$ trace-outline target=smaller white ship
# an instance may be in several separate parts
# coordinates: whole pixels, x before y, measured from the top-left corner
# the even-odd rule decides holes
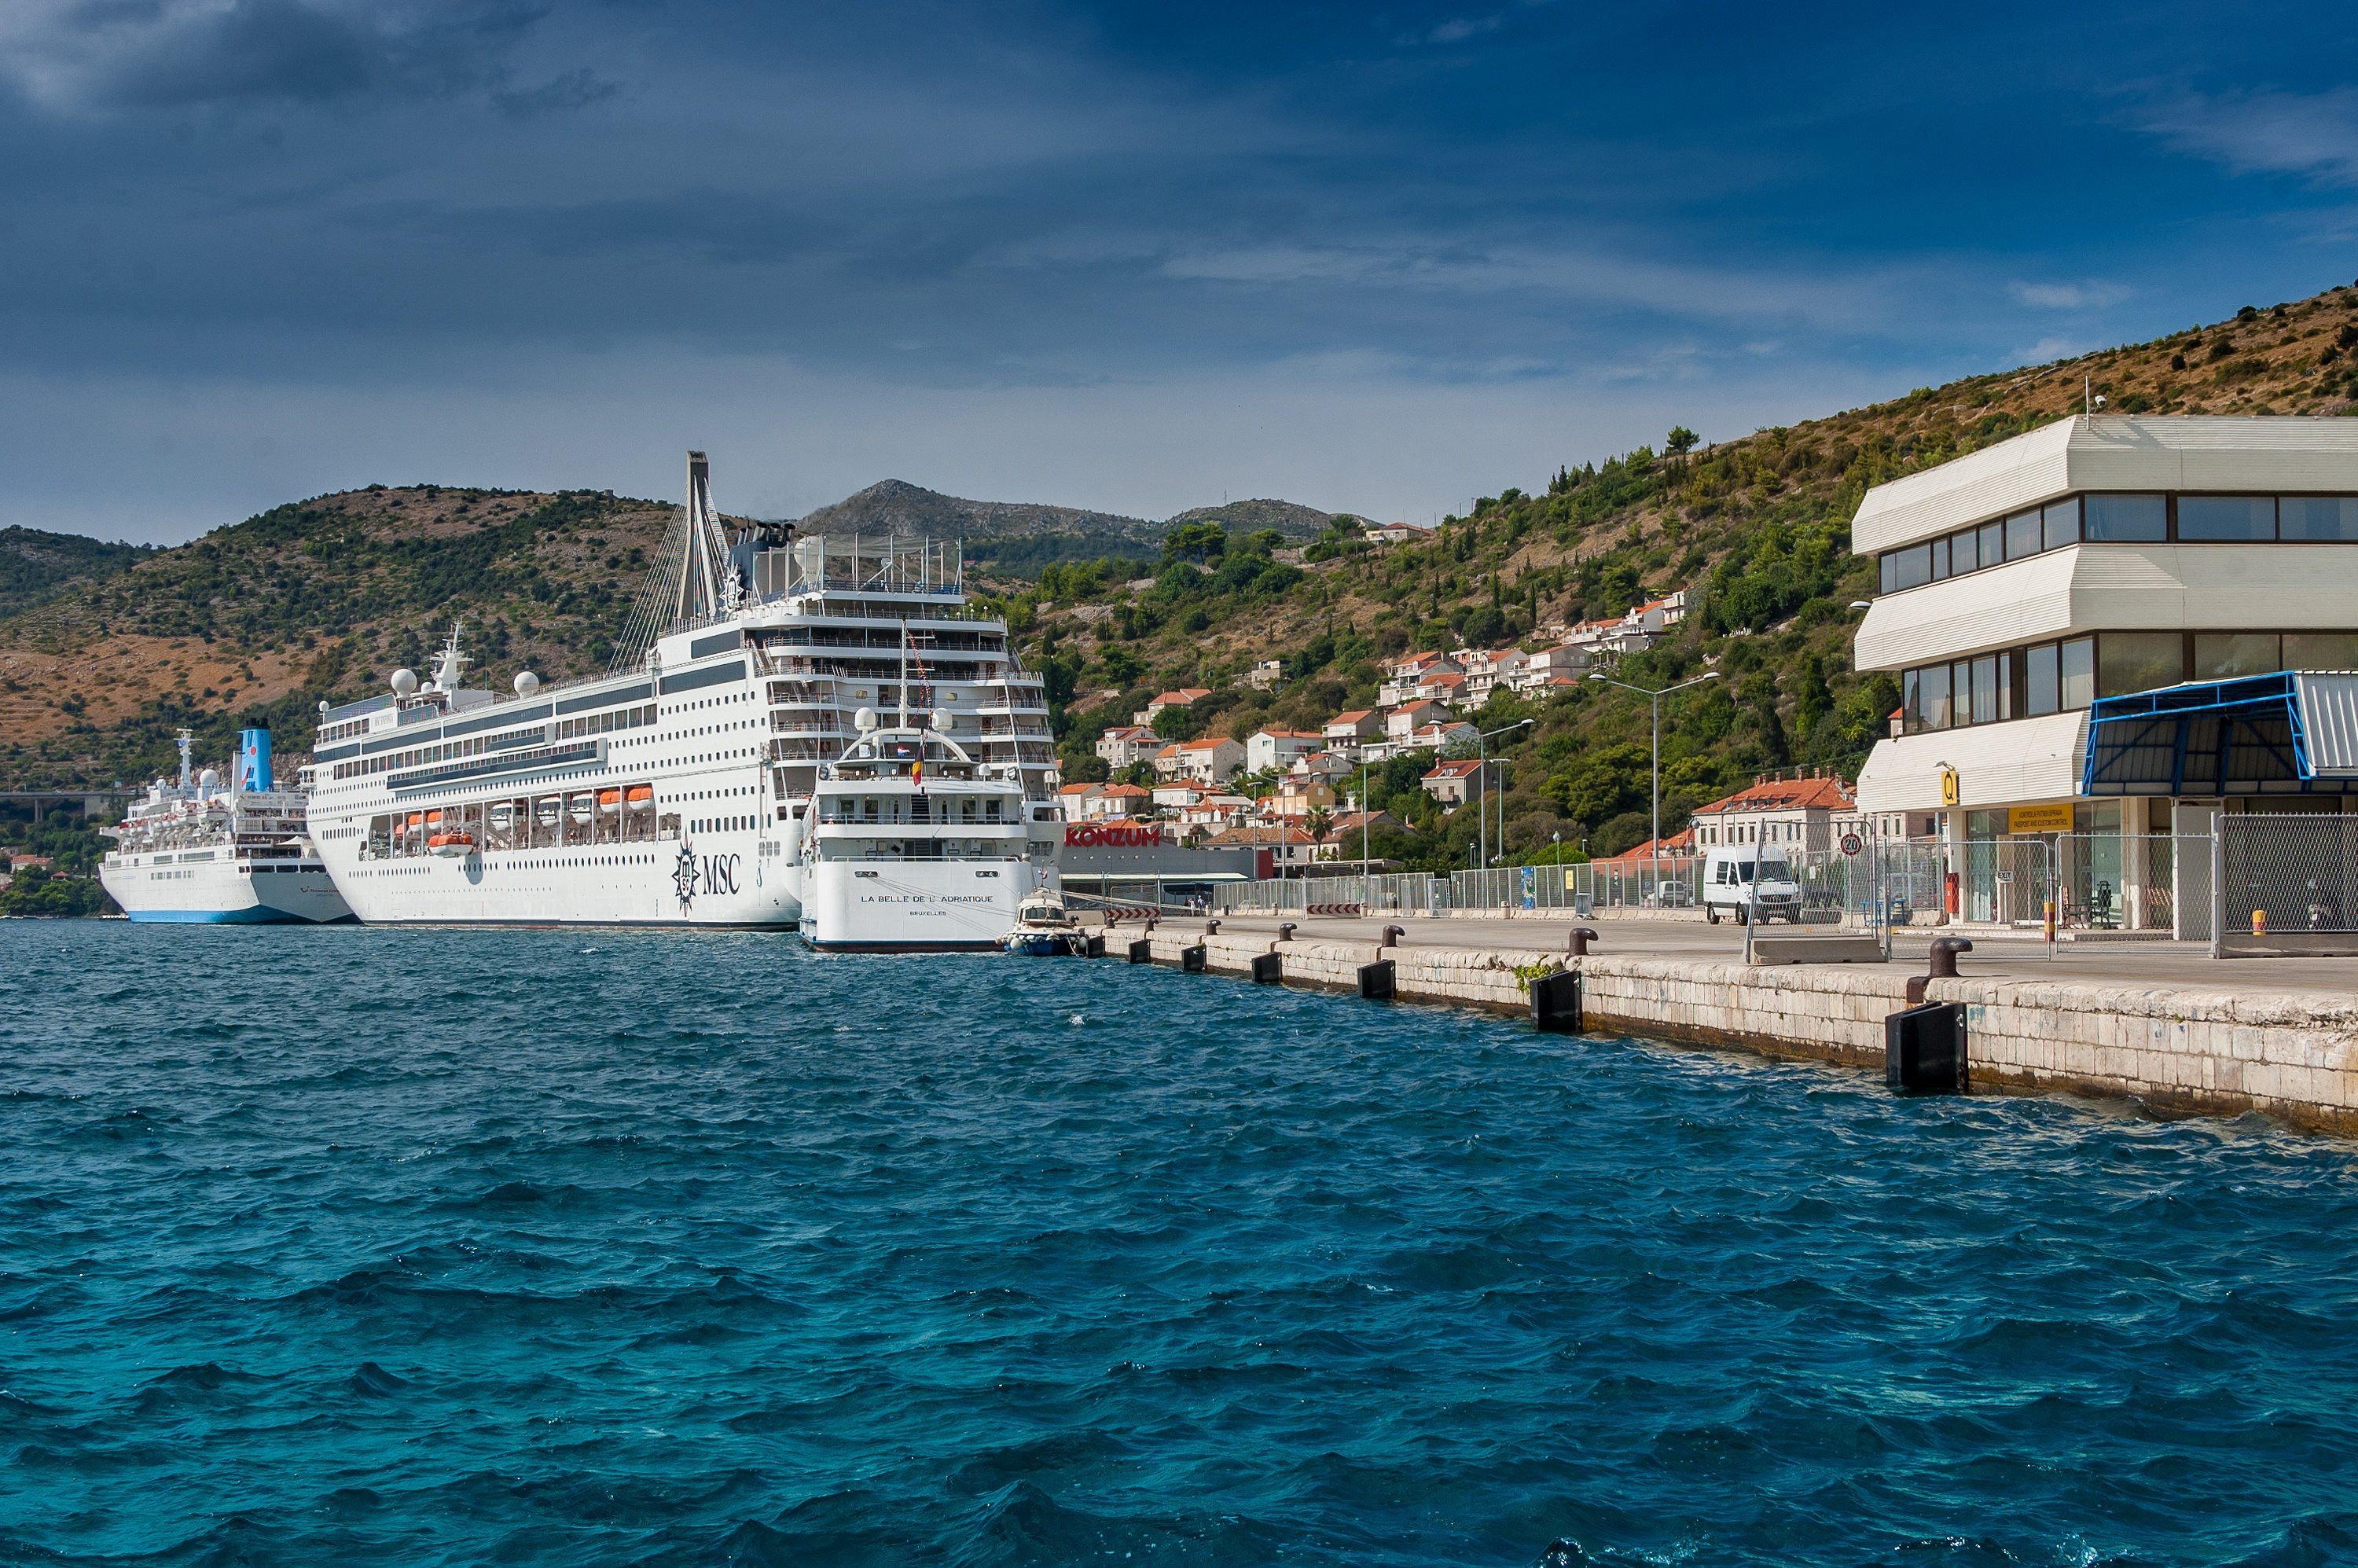
[[[944,733],[947,716],[936,713],[930,724],[882,726],[874,710],[861,708],[853,717],[859,736],[838,761],[820,766],[810,807],[802,819],[799,856],[806,871],[800,935],[817,950],[837,952],[995,951],[1028,896],[1055,884],[1055,838],[1033,835],[1032,816],[1054,816],[1056,807],[1028,803],[1021,770],[1015,763],[979,763]]]
[[[99,868],[102,884],[133,922],[212,924],[324,923],[353,919],[307,834],[305,794],[274,787],[268,730],[243,730],[229,784],[212,768],[192,777],[192,736],[184,729],[179,734],[180,764],[178,781],[156,780],[146,799],[133,804],[122,825],[102,830],[118,843]]]
[[[1042,888],[1019,903],[1016,925],[1001,937],[999,946],[1009,954],[1034,957],[1087,957],[1089,939],[1055,890]]]

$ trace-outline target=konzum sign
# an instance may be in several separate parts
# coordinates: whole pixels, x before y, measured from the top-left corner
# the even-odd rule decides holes
[[[1156,846],[1160,841],[1159,828],[1152,826],[1086,825],[1066,827],[1064,842],[1068,847],[1119,847],[1140,848]]]

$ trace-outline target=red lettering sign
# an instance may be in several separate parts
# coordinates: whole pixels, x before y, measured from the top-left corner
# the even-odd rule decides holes
[[[1067,826],[1064,842],[1068,847],[1120,847],[1138,848],[1153,847],[1160,842],[1160,829],[1155,826],[1101,825]]]

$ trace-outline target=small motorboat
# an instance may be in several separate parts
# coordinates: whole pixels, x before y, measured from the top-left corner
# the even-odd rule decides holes
[[[1016,925],[998,940],[1004,952],[1026,956],[1087,956],[1087,939],[1076,918],[1065,909],[1057,892],[1044,888],[1026,897],[1018,904]]]

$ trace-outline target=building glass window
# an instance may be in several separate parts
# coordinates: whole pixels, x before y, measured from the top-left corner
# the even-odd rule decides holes
[[[2282,667],[2298,670],[2358,670],[2358,633],[2288,633],[2283,636]]]
[[[2164,542],[2167,537],[2168,509],[2166,497],[2158,494],[2093,494],[2085,497],[2083,537],[2090,542]]]
[[[2007,518],[2004,523],[2006,559],[2010,560],[2025,558],[2040,552],[2041,546],[2041,524],[2039,511],[2034,510]]]
[[[2358,541],[2358,497],[2308,497],[2288,496],[2279,500],[2280,538],[2287,541]]]
[[[1931,548],[1929,545],[1919,545],[1895,552],[1898,568],[1897,588],[1903,589],[1921,585],[1931,579]]]
[[[1952,720],[1950,666],[1943,665],[1907,672],[1904,692],[1905,718],[1912,729],[1946,729]]]
[[[1978,531],[1978,558],[1983,567],[1992,567],[2002,563],[2005,559],[2004,522],[1994,522],[1982,526]]]
[[[2045,549],[2053,550],[2078,542],[2081,535],[2082,507],[2078,497],[2072,497],[2049,505],[2043,509],[2043,542]]]
[[[2107,697],[2153,690],[2179,684],[2183,678],[2183,639],[2180,633],[2104,633],[2099,639],[2098,695]]]
[[[2270,541],[2277,537],[2277,506],[2273,496],[2205,496],[2183,495],[2178,503],[2178,537],[2183,541]]]
[[[1898,563],[1897,553],[1886,552],[1881,557],[1879,562],[1879,592],[1887,594],[1898,591]]]
[[[1999,707],[1998,658],[1993,655],[1985,655],[1970,662],[1970,722],[1975,724],[1994,722],[2002,717]]]
[[[2058,647],[2053,643],[2031,646],[2026,653],[2026,711],[2028,716],[2039,716],[2058,711],[2060,701],[2058,676]]]
[[[2281,667],[2277,636],[2273,633],[2206,633],[2194,634],[2192,678],[2199,680],[2221,680],[2274,672]]]
[[[2094,639],[2085,637],[2064,642],[2060,647],[2059,677],[2061,709],[2067,711],[2087,708],[2094,699],[2096,692]]]

